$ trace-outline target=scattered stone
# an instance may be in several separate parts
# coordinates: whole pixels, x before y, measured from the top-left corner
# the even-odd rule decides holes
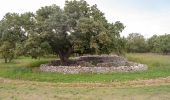
[[[42,71],[51,72],[65,73],[69,74],[67,73],[71,74],[86,73],[104,73],[119,72],[133,72],[140,71],[144,71],[148,69],[146,65],[140,64],[137,66],[127,66],[111,67],[88,67],[72,66],[49,66],[45,64],[44,64],[40,66],[40,68]]]

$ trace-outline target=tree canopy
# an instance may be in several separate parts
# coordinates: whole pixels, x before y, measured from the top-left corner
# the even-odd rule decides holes
[[[0,47],[1,55],[6,59],[17,56],[24,55],[30,55],[33,59],[46,54],[50,51],[58,55],[59,55],[60,59],[63,64],[67,62],[69,57],[74,53],[83,54],[108,54],[112,52],[118,53],[122,53],[125,46],[124,40],[120,37],[120,33],[122,32],[125,27],[122,23],[118,21],[114,23],[109,23],[105,17],[103,12],[100,11],[97,7],[97,5],[90,6],[87,2],[83,0],[77,1],[76,0],[70,1],[66,0],[65,5],[63,9],[58,6],[54,4],[49,6],[42,7],[35,12],[37,13],[27,12],[22,14],[12,13],[7,13],[4,17],[0,22]]]
[[[127,46],[128,52],[136,52],[140,53],[147,52],[147,44],[145,39],[144,36],[139,33],[132,33],[128,35],[127,40]]]
[[[43,25],[39,28],[44,30],[43,32],[41,31],[40,35],[41,35],[44,41],[48,41],[53,51],[54,52],[59,55],[60,58],[62,62],[67,62],[68,59],[72,53],[76,53],[85,54],[85,53],[92,54],[97,53],[95,54],[109,53],[113,51],[115,46],[118,45],[113,41],[118,41],[120,37],[119,33],[124,29],[124,25],[122,23],[118,22],[117,22],[113,24],[108,23],[103,13],[98,9],[96,5],[92,6],[89,6],[86,1],[82,0],[78,1],[74,0],[72,1],[66,1],[66,3],[64,9],[62,9],[55,5],[43,7],[37,11],[37,18],[41,18],[44,20],[41,20],[39,24],[43,23]],[[45,26],[44,28],[42,27]]]
[[[161,53],[166,54],[170,53],[170,34],[166,34],[164,35],[159,35],[161,36],[154,35],[150,38],[148,39],[148,43],[150,51],[156,53]]]

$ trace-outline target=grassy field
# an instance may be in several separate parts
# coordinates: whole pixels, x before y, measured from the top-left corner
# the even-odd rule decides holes
[[[124,73],[119,73],[99,74],[89,74],[91,73],[85,74],[64,74],[56,73],[40,72],[37,67],[36,69],[35,67],[38,66],[43,63],[47,63],[49,61],[55,59],[53,58],[45,58],[38,60],[36,60],[29,58],[22,57],[12,62],[13,63],[5,64],[2,60],[0,63],[0,77],[2,77],[14,79],[18,79],[36,81],[55,82],[100,82],[105,82],[122,81],[135,80],[156,78],[161,77],[165,77],[170,76],[170,60],[169,62],[170,56],[166,56],[153,54],[127,54],[127,58],[132,61],[143,63],[148,65],[149,66],[149,70],[144,72]]]
[[[168,79],[167,78],[165,83],[160,80],[163,80],[159,78],[159,82],[155,84],[143,85],[140,84],[143,83],[147,83],[145,79],[145,81],[137,81],[136,80],[135,85],[129,86],[130,83],[134,83],[135,82],[130,82],[126,84],[120,82],[116,86],[114,82],[111,86],[111,83],[103,85],[103,86],[92,83],[91,84],[87,83],[82,84],[74,83],[68,83],[70,84],[62,83],[54,83],[25,81],[18,80],[0,79],[0,100],[169,100],[170,98],[170,83],[168,83],[167,82],[166,84],[167,80],[170,82],[170,78]],[[147,81],[151,81],[152,80],[147,80]]]
[[[29,58],[22,57],[12,62],[13,63],[6,64],[0,59],[0,100],[69,100],[127,100],[170,100],[170,56],[151,54],[127,54],[127,58],[132,61],[143,63],[149,65],[149,70],[144,72],[126,73],[120,73],[98,74],[66,74],[52,73],[42,72],[38,70],[37,66],[55,59],[56,58],[45,58],[38,60],[36,60]]]

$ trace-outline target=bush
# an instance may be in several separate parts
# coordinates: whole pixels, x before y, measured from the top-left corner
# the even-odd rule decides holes
[[[45,60],[41,60],[37,61],[38,60],[34,61],[28,64],[26,67],[32,67],[30,68],[38,67],[42,64],[45,64],[49,62]]]

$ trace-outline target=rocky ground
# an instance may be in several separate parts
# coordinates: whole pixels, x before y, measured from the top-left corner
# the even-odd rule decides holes
[[[130,62],[126,59],[122,57],[114,55],[95,55],[91,56],[91,55],[89,56],[82,56],[69,61],[66,65],[62,65],[59,60],[55,61],[52,61],[52,62],[48,64],[44,64],[40,66],[40,70],[48,72],[52,72],[67,73],[71,74],[86,73],[104,73],[121,72],[127,72],[144,71],[148,69],[147,65],[135,63],[134,62]]]

